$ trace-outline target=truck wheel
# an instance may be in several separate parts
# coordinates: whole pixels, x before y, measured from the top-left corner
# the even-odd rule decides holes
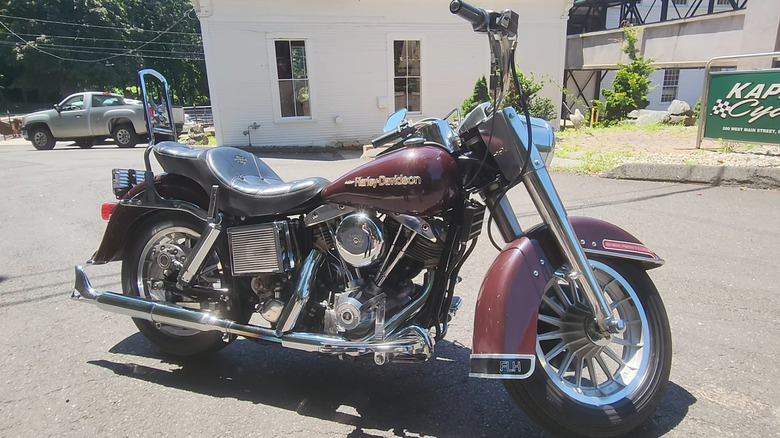
[[[56,141],[47,127],[41,126],[32,129],[30,133],[30,139],[33,146],[38,150],[51,150],[55,145]]]
[[[138,142],[138,137],[134,130],[132,126],[128,125],[118,125],[112,132],[112,136],[115,141],[120,148],[131,148],[135,146]]]

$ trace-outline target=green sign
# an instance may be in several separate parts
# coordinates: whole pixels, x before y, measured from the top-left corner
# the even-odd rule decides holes
[[[758,143],[780,143],[780,69],[749,72],[720,72],[712,73],[709,84],[709,94],[706,106],[706,115],[704,137]]]

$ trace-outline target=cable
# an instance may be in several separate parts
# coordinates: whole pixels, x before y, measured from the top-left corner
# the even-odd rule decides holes
[[[102,25],[94,25],[83,23],[71,23],[51,20],[27,18],[25,17],[12,16],[0,14],[0,18],[16,19],[25,21],[45,23],[92,28],[118,30],[143,33],[145,32],[182,35],[199,36],[199,33],[183,32],[174,32],[151,30],[136,28],[104,26]],[[183,18],[187,18],[191,10],[188,10]],[[182,20],[180,19],[175,25]]]
[[[175,22],[164,31],[154,31],[159,33],[149,41],[133,49],[130,49],[123,53],[111,55],[103,58],[92,60],[87,60],[63,57],[39,48],[36,43],[31,43],[13,31],[0,20],[0,25],[13,35],[23,42],[29,47],[41,53],[63,61],[81,62],[88,63],[97,63],[102,62],[122,56],[139,56],[137,55],[133,55],[134,52],[152,43],[167,33],[172,28],[189,15],[189,11],[187,11]],[[153,56],[149,56],[148,57],[153,58]]]
[[[17,33],[17,35],[29,37],[34,37],[45,36],[46,38],[59,39],[64,39],[72,41],[87,40],[98,42],[99,41],[113,42],[130,43],[144,43],[147,41],[133,40],[127,40],[107,38],[77,36],[55,35],[45,34]],[[153,44],[181,45],[186,46],[195,46],[202,47],[202,42],[185,43],[181,42],[156,42]],[[0,32],[0,34],[5,34],[8,32]]]

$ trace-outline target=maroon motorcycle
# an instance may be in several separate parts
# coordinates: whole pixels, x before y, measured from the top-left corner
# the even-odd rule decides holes
[[[445,119],[407,120],[405,109],[390,116],[384,133],[374,145],[394,144],[374,160],[331,182],[319,177],[285,182],[255,155],[236,148],[195,149],[169,140],[155,144],[154,136],[173,134],[166,79],[152,69],[139,72],[145,107],[159,108],[146,117],[151,139],[145,155],[145,170],[114,169],[112,186],[119,202],[103,206],[110,218],[101,245],[89,263],[101,264],[121,259],[123,294],[96,291],[78,266],[74,299],[96,303],[100,308],[132,317],[141,333],[164,352],[185,356],[205,354],[223,348],[238,336],[278,346],[339,357],[369,358],[379,365],[392,361],[422,361],[430,359],[462,301],[454,295],[460,269],[474,248],[488,211],[488,232],[495,226],[506,244],[486,274],[476,303],[470,376],[502,380],[514,400],[534,420],[557,433],[605,436],[627,433],[649,418],[661,399],[671,368],[671,334],[663,303],[646,270],[661,266],[664,261],[629,233],[604,221],[568,216],[546,168],[554,151],[554,132],[548,123],[501,106],[513,75],[518,17],[512,10],[488,11],[454,0],[449,8],[489,38],[497,87],[494,102],[480,105],[463,118],[454,130]],[[505,195],[510,188],[522,182],[542,218],[542,224],[523,231]],[[150,106],[148,82],[157,84],[162,103]],[[166,173],[153,175],[150,162],[152,152]],[[255,313],[263,318],[261,325],[248,323]]]

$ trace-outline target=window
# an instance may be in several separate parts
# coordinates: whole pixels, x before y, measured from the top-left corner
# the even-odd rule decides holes
[[[687,5],[687,0],[673,0],[674,5],[675,4],[682,5]]]
[[[730,0],[717,0],[716,4],[719,5],[730,5]]]
[[[421,45],[419,40],[396,40],[393,42],[394,56],[393,64],[395,109],[407,108],[411,112],[421,112]]]
[[[307,70],[305,40],[275,40],[275,47],[278,81],[280,97],[281,117],[311,117],[308,69]]]
[[[75,96],[69,99],[62,103],[61,107],[61,111],[67,111],[80,110],[84,109],[84,104],[83,95],[78,95],[80,96]]]
[[[664,73],[663,85],[661,98],[661,102],[671,102],[677,98],[678,84],[679,86],[680,69],[667,69]]]

